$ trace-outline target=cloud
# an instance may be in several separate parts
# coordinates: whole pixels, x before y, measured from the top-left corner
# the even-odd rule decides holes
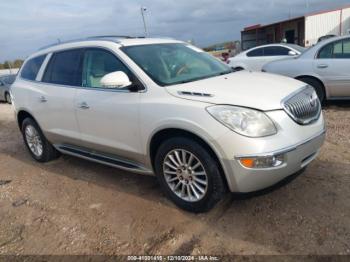
[[[296,0],[292,1],[272,0],[246,0],[242,1],[222,0],[178,0],[174,1],[166,0],[40,0],[33,1],[28,0],[19,0],[15,1],[1,1],[0,6],[1,13],[0,18],[0,61],[7,59],[24,58],[42,46],[56,42],[58,38],[62,40],[66,40],[94,35],[112,34],[125,35],[143,35],[143,26],[140,11],[141,6],[147,6],[146,19],[151,36],[165,36],[185,40],[194,39],[198,45],[203,46],[216,42],[239,39],[242,28],[257,23],[268,23],[288,18],[290,16],[299,16],[309,12],[338,7],[349,3],[349,0]],[[306,8],[309,1],[309,9]]]

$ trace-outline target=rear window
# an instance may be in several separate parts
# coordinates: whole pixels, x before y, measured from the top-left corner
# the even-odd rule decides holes
[[[43,78],[43,82],[63,85],[76,86],[81,86],[82,82],[82,72],[81,67],[82,49],[74,49],[76,50],[71,50],[59,52],[55,53],[50,60]]]
[[[43,55],[31,59],[26,62],[22,70],[21,71],[21,77],[28,80],[35,80],[37,75],[46,56],[47,55]]]
[[[263,48],[258,48],[256,49],[251,51],[247,53],[247,56],[250,57],[257,57],[264,56]]]
[[[287,56],[291,50],[288,49],[284,47],[278,46],[272,46],[270,47],[265,47],[264,50],[264,56]]]

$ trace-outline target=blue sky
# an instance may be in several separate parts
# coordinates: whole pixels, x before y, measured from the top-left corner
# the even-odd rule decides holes
[[[6,59],[24,58],[42,46],[57,42],[58,37],[61,41],[95,35],[115,34],[122,35],[143,35],[143,26],[140,11],[141,6],[147,6],[146,19],[151,36],[165,36],[185,40],[193,39],[197,45],[204,46],[214,43],[229,40],[235,40],[240,38],[240,32],[243,27],[259,23],[268,23],[304,14],[309,12],[318,11],[350,4],[350,0],[295,0],[291,1],[279,0],[180,0],[173,1],[165,0],[20,0],[0,0],[0,63]]]

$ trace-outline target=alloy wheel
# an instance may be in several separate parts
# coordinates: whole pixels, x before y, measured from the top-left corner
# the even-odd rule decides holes
[[[169,187],[177,196],[186,201],[191,202],[196,202],[202,199],[206,194],[208,187],[208,177],[203,165],[199,159],[192,153],[182,149],[176,149],[169,152],[164,159],[163,166],[163,173],[166,181]]]
[[[43,143],[40,136],[38,132],[33,126],[29,125],[25,127],[25,137],[29,148],[33,154],[37,157],[41,157],[41,156],[43,153]]]

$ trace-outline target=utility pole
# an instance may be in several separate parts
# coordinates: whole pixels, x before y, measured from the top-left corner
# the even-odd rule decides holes
[[[145,37],[148,37],[148,32],[146,23],[145,18],[144,12],[148,11],[147,10],[147,8],[145,7],[141,7],[141,13],[143,21],[144,27],[144,31]]]

